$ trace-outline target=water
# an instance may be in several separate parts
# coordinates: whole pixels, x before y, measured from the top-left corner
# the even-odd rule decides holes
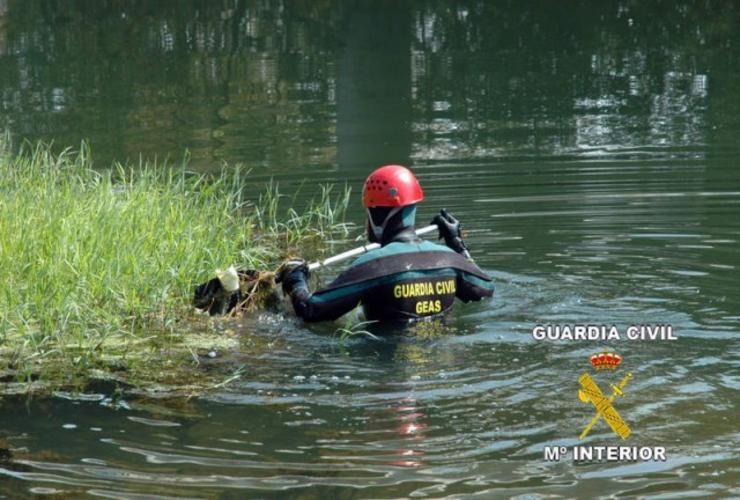
[[[498,292],[492,302],[460,305],[447,326],[427,325],[381,341],[336,339],[336,325],[309,326],[268,312],[230,325],[240,333],[241,346],[201,365],[222,374],[225,383],[205,397],[188,399],[186,393],[126,391],[119,400],[107,388],[40,399],[5,397],[0,403],[0,440],[15,450],[13,463],[0,458],[0,496],[58,493],[126,497],[139,495],[357,497],[484,495],[636,496],[737,495],[740,296],[738,289],[740,85],[740,10],[727,2],[579,3],[568,10],[556,3],[422,2],[411,4],[353,2],[61,2],[0,0],[0,123],[17,137],[52,139],[61,146],[89,139],[99,164],[138,159],[138,155],[177,158],[189,148],[193,169],[217,169],[224,160],[251,166],[255,193],[272,177],[289,193],[300,186],[299,201],[316,193],[317,182],[347,182],[358,194],[363,177],[379,163],[398,162],[413,165],[427,193],[419,217],[424,223],[443,205],[463,220],[475,260],[495,277]],[[572,446],[594,411],[577,400],[578,376],[588,369],[588,356],[607,348],[624,356],[623,370],[595,378],[605,392],[629,369],[634,376],[614,405],[632,428],[629,446],[665,446],[667,462],[592,464],[544,461],[545,445]],[[677,341],[536,342],[530,334],[535,325],[546,324],[671,324]],[[585,444],[620,444],[602,420],[590,433]],[[359,205],[349,217],[361,223]]]

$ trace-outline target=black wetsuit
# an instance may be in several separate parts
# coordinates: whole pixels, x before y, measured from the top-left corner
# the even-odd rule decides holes
[[[405,227],[380,248],[366,253],[353,262],[350,267],[325,288],[312,294],[304,281],[297,284],[291,292],[292,304],[297,315],[310,322],[336,319],[362,303],[367,320],[405,321],[441,315],[450,310],[456,297],[466,302],[492,296],[494,291],[492,279],[473,263],[446,246],[419,239],[414,233],[412,227]]]

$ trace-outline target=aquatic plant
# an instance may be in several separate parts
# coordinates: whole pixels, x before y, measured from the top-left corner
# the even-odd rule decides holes
[[[213,175],[188,171],[186,158],[176,166],[142,161],[137,165],[114,165],[106,170],[93,169],[88,146],[55,154],[47,144],[24,144],[16,153],[5,147],[0,148],[0,327],[0,375],[11,373],[17,379],[29,380],[39,378],[62,384],[84,379],[94,372],[140,375],[157,380],[156,372],[145,368],[156,362],[160,371],[179,362],[173,359],[188,359],[211,321],[196,317],[191,306],[193,285],[212,278],[214,269],[235,264],[241,268],[272,269],[290,253],[320,252],[334,238],[347,235],[348,226],[343,219],[349,196],[347,188],[336,196],[328,186],[302,210],[293,206],[282,211],[283,196],[273,184],[254,203],[245,196],[249,175],[242,166],[225,167]]]
[[[362,321],[350,319],[347,324],[335,330],[334,335],[339,337],[340,343],[344,343],[351,339],[363,337],[378,341],[380,338],[366,329],[365,327],[378,322],[376,321]]]

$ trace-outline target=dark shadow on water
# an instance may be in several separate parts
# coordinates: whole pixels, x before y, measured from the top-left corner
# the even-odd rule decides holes
[[[340,169],[370,169],[380,165],[395,163],[408,165],[411,152],[411,98],[410,59],[408,55],[411,39],[409,27],[411,5],[404,2],[389,2],[384,9],[377,9],[377,3],[364,1],[341,2],[341,38],[342,42],[337,65],[337,163]]]

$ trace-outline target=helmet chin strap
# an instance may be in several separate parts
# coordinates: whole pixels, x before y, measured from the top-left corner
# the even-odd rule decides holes
[[[368,215],[368,219],[370,228],[376,241],[380,242],[387,223],[392,217],[404,208],[403,206],[399,206],[392,209],[387,215],[381,224],[377,225],[374,222],[369,208],[367,209]]]

